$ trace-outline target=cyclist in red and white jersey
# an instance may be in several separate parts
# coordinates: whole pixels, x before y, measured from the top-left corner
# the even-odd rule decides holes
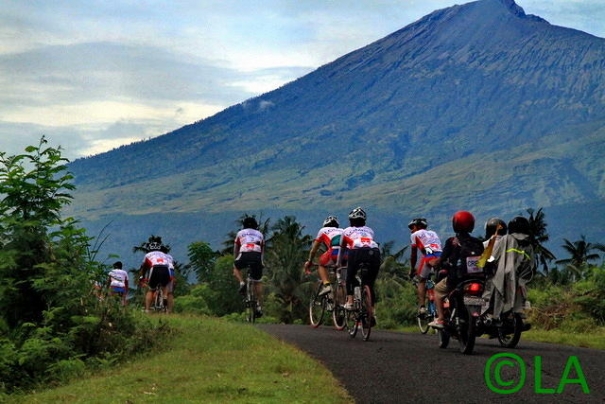
[[[340,249],[340,241],[343,229],[339,228],[339,223],[337,217],[329,215],[324,221],[322,226],[319,230],[310,251],[308,260],[305,264],[305,271],[308,271],[318,250],[323,245],[326,249],[319,259],[318,273],[322,281],[323,286],[318,295],[323,295],[332,291],[329,278],[328,272],[326,268],[327,265],[335,264],[338,258],[338,254]]]
[[[369,286],[372,294],[372,306],[375,301],[374,284],[380,268],[381,258],[379,247],[377,243],[374,239],[374,231],[370,227],[366,226],[366,213],[361,207],[357,207],[350,212],[348,218],[349,218],[350,226],[344,229],[341,239],[341,249],[338,260],[339,265],[342,261],[344,249],[348,250],[347,276],[346,283],[347,301],[345,305],[345,310],[350,310],[353,308],[354,288],[357,284],[356,275],[361,263],[367,263],[369,271],[365,274],[361,275],[366,277],[362,281]]]
[[[442,252],[442,247],[440,239],[436,232],[427,229],[428,224],[425,218],[415,218],[407,225],[411,232],[411,260],[410,278],[414,278],[417,282],[418,314],[426,314],[426,309],[424,305],[426,293],[426,280],[430,277],[432,269],[437,263]],[[422,257],[417,268],[416,267],[418,260],[418,252],[421,252]]]
[[[263,234],[258,229],[258,224],[255,218],[247,216],[242,221],[243,228],[237,234],[234,241],[234,256],[235,258],[233,270],[233,274],[239,282],[239,294],[245,294],[246,290],[246,284],[242,275],[241,270],[249,266],[250,270],[249,276],[254,280],[260,281],[262,277],[262,271],[264,266],[263,261],[264,246],[265,246]],[[262,282],[254,282],[255,291],[258,299],[257,312],[258,317],[262,316],[262,311],[261,307],[262,299]]]
[[[140,271],[143,278],[147,280],[148,284],[148,289],[145,298],[145,311],[149,313],[154,293],[158,287],[161,287],[163,295],[168,297],[168,293],[167,287],[170,282],[170,274],[169,267],[171,260],[171,258],[161,251],[163,245],[159,242],[151,242],[147,247],[149,251],[145,256],[140,267]]]

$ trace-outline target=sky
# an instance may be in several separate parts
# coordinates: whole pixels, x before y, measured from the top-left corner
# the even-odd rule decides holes
[[[64,157],[70,160],[98,154],[133,142],[158,136],[213,115],[228,107],[282,86],[346,54],[384,37],[414,22],[433,11],[469,2],[452,0],[174,0],[86,0],[0,0],[0,152],[10,155],[21,154],[28,145],[36,145],[44,134],[49,146],[62,148]],[[605,0],[515,0],[527,13],[540,16],[552,24],[577,29],[605,39]]]

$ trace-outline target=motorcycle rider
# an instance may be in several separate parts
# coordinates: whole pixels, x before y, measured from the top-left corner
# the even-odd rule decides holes
[[[467,274],[472,273],[479,272],[476,263],[483,250],[483,245],[480,240],[470,235],[474,228],[475,222],[474,216],[469,211],[457,211],[452,218],[452,225],[455,235],[446,240],[440,259],[441,269],[447,271],[447,276],[440,280],[435,286],[435,303],[438,317],[427,325],[434,328],[443,329],[445,321],[444,314],[444,299],[448,294]]]

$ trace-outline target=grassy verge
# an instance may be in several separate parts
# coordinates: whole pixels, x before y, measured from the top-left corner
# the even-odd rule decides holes
[[[71,383],[65,386],[18,397],[12,397],[6,402],[49,403],[200,403],[251,403],[255,402],[272,403],[351,403],[352,399],[328,371],[301,351],[279,342],[253,327],[209,317],[172,315],[162,317],[178,330],[166,350]]]

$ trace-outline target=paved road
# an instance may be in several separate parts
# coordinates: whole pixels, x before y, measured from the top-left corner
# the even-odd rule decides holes
[[[437,336],[373,330],[369,341],[365,343],[359,334],[352,340],[345,331],[340,332],[326,326],[315,329],[309,326],[295,325],[257,325],[263,330],[279,339],[296,346],[324,364],[345,387],[358,403],[537,403],[605,403],[605,351],[529,342],[522,339],[518,348],[506,350],[499,347],[497,340],[478,339],[474,354],[470,356],[459,354],[457,341],[453,339],[447,349],[437,348]],[[504,394],[505,387],[497,384],[498,378],[505,382],[512,382],[511,386],[522,386],[516,393]],[[498,360],[507,359],[496,356],[511,353],[513,360],[519,358],[520,364],[513,362],[497,367]],[[486,367],[490,376],[486,379],[485,373]],[[493,388],[487,384],[486,380],[491,381]]]

